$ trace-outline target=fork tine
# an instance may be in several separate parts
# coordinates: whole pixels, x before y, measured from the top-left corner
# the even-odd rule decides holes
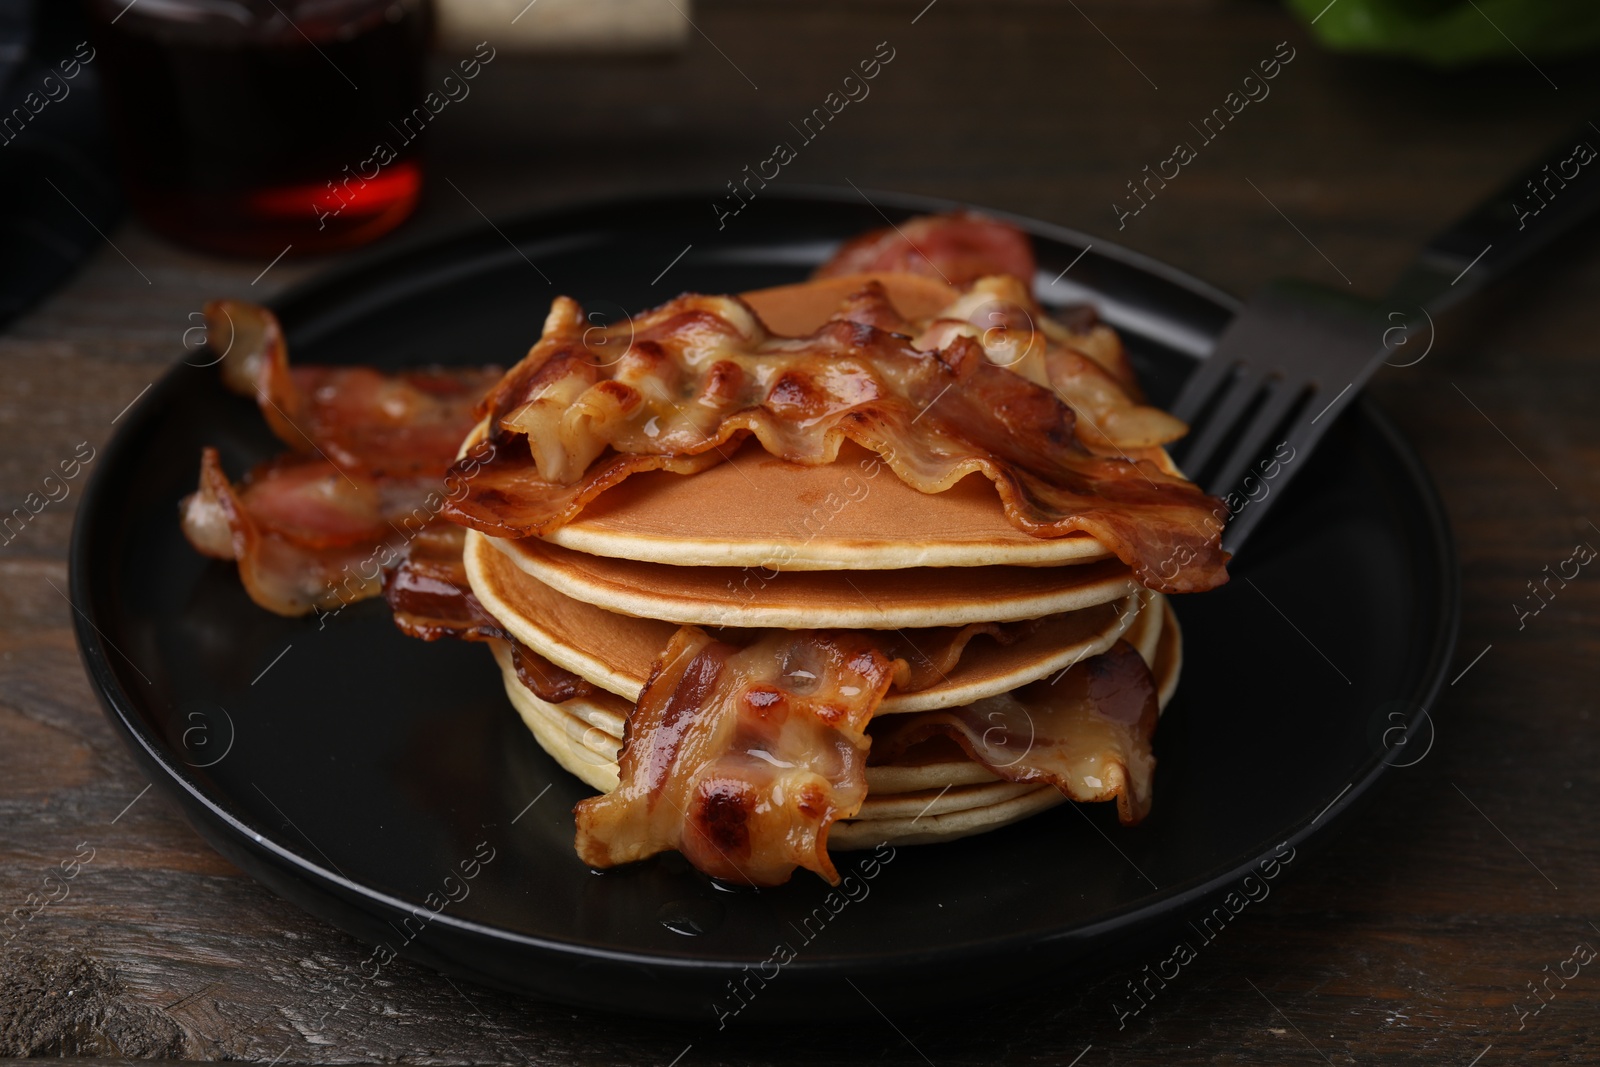
[[[1241,368],[1241,373],[1224,391],[1217,402],[1211,406],[1205,426],[1183,454],[1182,467],[1191,479],[1198,479],[1224,438],[1260,391],[1265,377],[1260,372],[1246,365]]]
[[[1220,470],[1210,481],[1210,493],[1223,496],[1239,483],[1246,471],[1254,462],[1269,438],[1307,392],[1306,383],[1279,380],[1269,387],[1271,391],[1262,407],[1255,415]]]
[[[1243,543],[1259,520],[1265,514],[1266,509],[1257,505],[1252,505],[1243,509],[1240,513],[1229,521],[1222,534],[1222,543],[1224,550],[1236,554]]]
[[[1283,435],[1284,441],[1292,447],[1294,456],[1310,453],[1327,428],[1326,424],[1319,426],[1314,423],[1316,403],[1307,403],[1298,413]],[[1263,499],[1243,509],[1227,526],[1223,534],[1223,547],[1234,553],[1269,510]],[[1289,480],[1298,472],[1300,465],[1296,464],[1285,471],[1274,484],[1274,493],[1281,493]]]
[[[1187,378],[1178,396],[1168,409],[1173,416],[1187,423],[1191,423],[1239,361],[1214,354],[1211,358],[1204,360]]]

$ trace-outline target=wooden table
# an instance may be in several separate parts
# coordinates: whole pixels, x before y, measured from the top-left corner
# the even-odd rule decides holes
[[[1045,988],[1000,1007],[776,1032],[649,1024],[519,1000],[397,962],[374,984],[372,995],[313,1030],[315,977],[363,959],[364,947],[280,900],[217,857],[137,772],[102,718],[73,647],[64,563],[76,497],[49,506],[0,555],[0,905],[16,906],[83,843],[95,852],[70,889],[0,952],[0,1054],[315,1062],[730,1063],[1372,1063],[1600,1062],[1600,966],[1571,977],[1538,1013],[1529,986],[1561,968],[1579,941],[1600,947],[1600,860],[1594,660],[1600,649],[1600,577],[1585,573],[1520,630],[1512,601],[1581,540],[1600,545],[1598,385],[1600,237],[1591,229],[1441,332],[1425,361],[1381,375],[1373,390],[1430,464],[1456,525],[1466,608],[1454,681],[1433,710],[1438,742],[1335,840],[1311,851],[1124,1030],[1109,1007],[1132,973]],[[1210,0],[1088,0],[1066,5],[990,0],[780,4],[705,1],[688,55],[649,62],[497,61],[435,128],[434,183],[412,233],[596,194],[726,182],[756,160],[882,40],[896,51],[891,64],[781,178],[958,197],[1071,225],[1166,260],[1240,294],[1285,272],[1380,293],[1424,238],[1593,111],[1600,86],[1594,65],[1541,63],[1446,75],[1326,55],[1275,4]],[[8,512],[83,441],[100,448],[120,412],[177,357],[190,314],[211,296],[265,297],[327,264],[224,262],[175,248],[129,221],[67,287],[0,337],[0,502]],[[1119,232],[1113,201],[1284,40],[1296,56],[1255,102]]]

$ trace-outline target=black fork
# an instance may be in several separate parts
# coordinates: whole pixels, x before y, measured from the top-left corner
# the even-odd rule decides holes
[[[1318,285],[1286,279],[1272,282],[1254,295],[1223,333],[1212,353],[1188,379],[1171,409],[1191,426],[1191,436],[1173,449],[1177,460],[1192,480],[1228,502],[1232,516],[1224,535],[1224,546],[1236,553],[1331,426],[1382,363],[1406,364],[1408,342],[1424,332],[1431,338],[1434,318],[1495,280],[1589,216],[1600,203],[1600,128],[1588,123],[1509,184],[1432,240],[1382,301],[1361,299]]]

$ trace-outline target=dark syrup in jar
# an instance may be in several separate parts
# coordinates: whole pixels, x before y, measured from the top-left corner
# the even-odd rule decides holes
[[[107,72],[107,100],[130,201],[150,226],[184,243],[227,254],[275,256],[291,244],[295,253],[331,251],[363,243],[395,227],[413,211],[421,192],[423,122],[406,120],[421,103],[427,11],[422,0],[140,0],[94,0],[96,44]]]

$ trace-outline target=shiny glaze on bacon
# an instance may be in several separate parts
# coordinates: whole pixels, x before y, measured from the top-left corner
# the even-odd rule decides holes
[[[873,734],[873,762],[895,762],[920,743],[939,736],[956,741],[970,757],[1000,777],[1015,782],[1049,783],[1073,801],[1117,801],[1120,820],[1129,826],[1142,820],[1150,809],[1155,760],[1150,746],[1159,714],[1156,684],[1144,659],[1124,640],[1109,650],[1072,667],[1053,681],[1041,681],[1013,692],[956,708],[881,719]]]
[[[508,635],[471,592],[462,556],[466,531],[451,523],[436,523],[419,532],[408,546],[403,559],[387,575],[382,589],[398,628],[408,635],[428,642],[448,637],[463,640],[505,639]]]
[[[959,289],[984,276],[1008,275],[1028,281],[1034,276],[1035,262],[1029,237],[1014,226],[974,213],[962,212],[914,217],[898,225],[867,232],[845,243],[813,276],[820,278],[870,272],[902,272],[938,278]]]
[[[916,347],[927,352],[946,347],[956,334],[978,340],[990,360],[1056,392],[1080,417],[1074,431],[1089,448],[1114,451],[1154,448],[1184,435],[1184,423],[1157,409],[1146,407],[1135,373],[1115,331],[1101,323],[1090,306],[1066,309],[1060,318],[1047,315],[1030,291],[1035,268],[1027,235],[1007,224],[967,212],[915,217],[896,227],[875,231],[848,242],[812,276],[822,278],[877,271],[903,271],[941,278],[964,293],[933,318],[904,323],[886,302],[841,310],[841,317],[912,335]]]
[[[826,848],[828,830],[837,819],[854,817],[866,795],[867,723],[891,681],[893,666],[865,632],[773,631],[746,649],[720,642],[696,627],[683,627],[669,643],[626,726],[616,791],[584,800],[576,806],[578,855],[593,867],[611,867],[676,848],[701,871],[723,880],[753,885],[775,885],[787,881],[796,867],[806,867],[836,885],[839,879]]]
[[[1128,359],[1114,331],[1096,323],[1074,331],[1048,316],[1021,282],[1009,277],[983,278],[933,319],[912,324],[914,346],[925,351],[948,346],[956,335],[976,339],[990,361],[1056,393],[1077,415],[1073,432],[1087,448],[1113,455],[1158,447],[1184,436],[1188,426],[1168,413],[1139,402],[1140,393]]]
[[[979,343],[959,332],[939,351],[920,352],[908,337],[837,317],[806,338],[771,337],[748,307],[735,298],[690,295],[679,298],[622,326],[594,330],[575,301],[555,300],[541,340],[486,398],[487,431],[498,452],[478,473],[464,498],[447,506],[448,517],[491,536],[516,538],[546,534],[568,521],[604,491],[640,470],[661,469],[687,474],[716,464],[750,435],[775,457],[808,465],[829,464],[847,438],[879,454],[902,481],[925,493],[941,492],[973,472],[992,480],[1009,521],[1041,538],[1088,532],[1135,569],[1141,581],[1164,592],[1198,591],[1226,581],[1226,556],[1208,518],[1221,504],[1148,458],[1099,455],[1074,437],[1075,414],[1050,391],[990,362]],[[621,359],[614,356],[623,334],[633,342]]]
[[[759,885],[780,884],[800,865],[836,881],[826,850],[827,829],[836,819],[853,817],[867,793],[863,756],[875,764],[901,761],[932,742],[952,741],[977,763],[1010,782],[1051,784],[1073,802],[1116,801],[1123,824],[1139,823],[1150,811],[1155,760],[1150,746],[1159,714],[1156,683],[1144,658],[1125,640],[1048,680],[961,707],[872,719],[889,677],[906,665],[893,661],[890,637],[868,632],[774,631],[742,649],[685,626],[674,636],[626,722],[617,789],[576,806],[578,856],[595,867],[611,867],[677,848],[702,872],[730,881]]]
[[[591,696],[595,691],[587,680],[554,664],[508,635],[501,639],[509,647],[515,671],[522,685],[546,702],[557,703]]]
[[[470,474],[476,457],[467,455],[452,469],[460,443],[476,422],[476,401],[501,374],[497,368],[435,369],[388,374],[364,367],[289,367],[281,328],[270,310],[238,301],[216,301],[206,307],[209,341],[220,356],[223,380],[231,389],[254,397],[274,433],[294,451],[255,467],[238,486],[229,480],[214,449],[203,451],[199,488],[181,503],[182,530],[199,551],[216,558],[237,560],[245,590],[258,605],[286,616],[333,610],[381,592],[384,577],[422,532],[445,524],[439,514],[447,494]]]

